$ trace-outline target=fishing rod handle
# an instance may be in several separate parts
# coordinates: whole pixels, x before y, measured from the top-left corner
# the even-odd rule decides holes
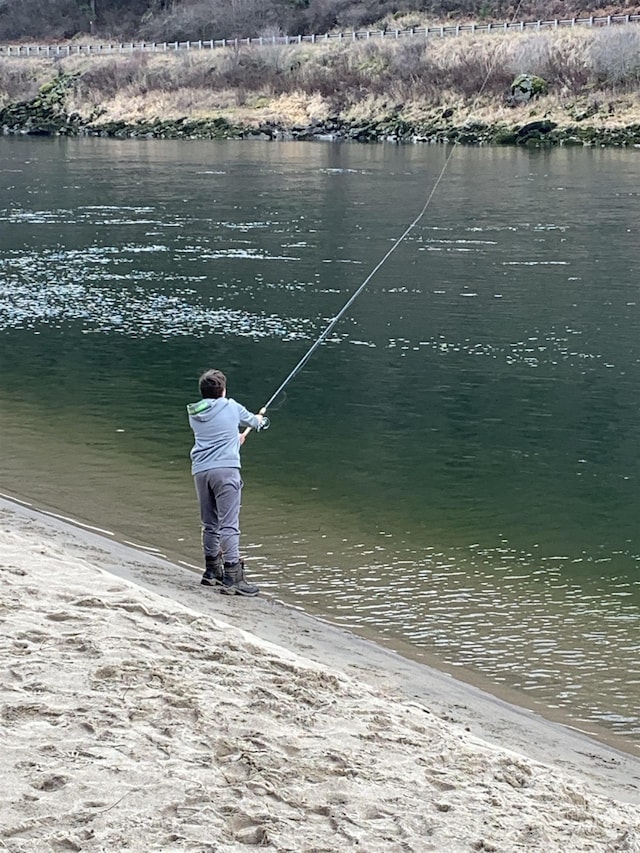
[[[244,441],[252,429],[251,427],[248,427],[242,432],[241,436]],[[262,416],[266,420],[265,416],[267,409],[266,405],[259,410],[258,414]]]

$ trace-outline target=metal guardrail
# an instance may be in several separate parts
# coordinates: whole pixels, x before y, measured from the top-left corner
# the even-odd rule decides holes
[[[606,27],[623,24],[640,23],[640,14],[597,16],[547,20],[478,24],[474,23],[397,29],[373,30],[357,30],[319,35],[279,36],[267,37],[203,40],[192,42],[138,42],[120,43],[33,45],[26,44],[0,45],[0,57],[62,57],[76,55],[104,55],[130,53],[135,51],[156,52],[188,51],[247,46],[291,45],[305,43],[318,44],[333,41],[346,42],[388,38],[395,39],[420,37],[424,38],[458,36],[465,34],[493,34],[577,27]]]

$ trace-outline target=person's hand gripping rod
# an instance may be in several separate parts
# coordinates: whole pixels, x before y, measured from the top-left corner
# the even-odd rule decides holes
[[[266,415],[267,408],[264,405],[257,414],[260,418],[260,423],[258,427],[258,431],[268,429],[270,422]],[[252,430],[252,427],[248,427],[240,434],[240,444],[243,445],[246,438]]]

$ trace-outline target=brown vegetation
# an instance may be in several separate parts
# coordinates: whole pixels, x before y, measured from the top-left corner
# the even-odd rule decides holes
[[[103,38],[134,38],[160,41],[191,40],[256,36],[277,32],[292,34],[323,33],[336,28],[346,29],[371,26],[380,21],[393,25],[394,18],[413,12],[432,22],[449,19],[508,20],[515,15],[520,19],[532,20],[605,14],[639,13],[640,5],[629,3],[596,3],[591,5],[580,0],[422,0],[0,0],[0,41],[37,39],[43,41],[72,38],[81,34],[91,34]]]
[[[75,88],[80,100],[102,103],[119,94],[137,95],[193,89],[211,92],[231,90],[274,98],[295,93],[326,98],[336,109],[356,103],[365,96],[381,96],[400,104],[416,101],[442,103],[444,94],[468,101],[478,95],[481,85],[484,96],[503,101],[515,76],[523,72],[537,75],[548,81],[551,94],[559,98],[586,93],[630,94],[640,87],[640,26],[595,30],[582,29],[491,37],[481,36],[442,40],[371,41],[345,45],[330,43],[325,46],[277,46],[258,49],[220,50],[199,54],[188,53],[172,59],[137,53],[126,58],[105,58],[84,64]]]

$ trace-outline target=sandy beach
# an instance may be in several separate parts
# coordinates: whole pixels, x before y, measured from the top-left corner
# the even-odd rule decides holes
[[[640,853],[640,758],[507,702],[271,599],[226,597],[200,585],[198,572],[9,500],[0,499],[2,730],[0,849],[12,851],[242,851],[252,846],[299,853],[348,850],[393,853],[512,851]]]

